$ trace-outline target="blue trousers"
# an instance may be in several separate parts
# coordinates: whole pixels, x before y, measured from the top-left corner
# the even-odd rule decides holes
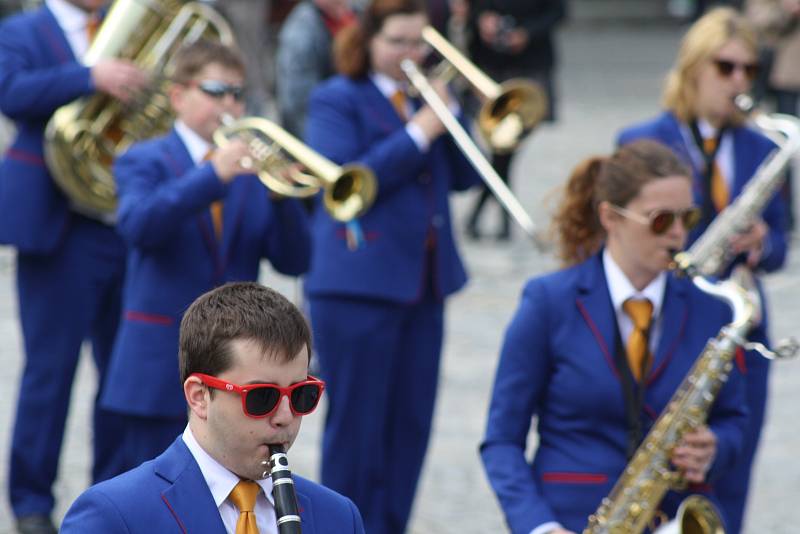
[[[51,488],[56,476],[73,381],[82,343],[86,339],[90,340],[99,383],[92,420],[94,459],[92,477],[95,482],[108,478],[114,471],[113,465],[120,438],[117,417],[100,409],[97,402],[104,383],[103,379],[110,356],[120,314],[121,291],[125,262],[125,246],[112,228],[76,215],[66,231],[63,242],[54,253],[45,255],[19,253],[17,259],[17,287],[19,311],[25,350],[25,363],[21,379],[11,449],[11,463],[9,475],[9,496],[16,517],[34,514],[49,514],[55,504]]]
[[[399,534],[405,531],[428,444],[437,388],[443,331],[443,302],[430,295],[414,305],[355,298],[314,296],[309,301],[312,324],[322,377],[327,383],[328,407],[322,449],[321,481],[325,485],[351,498],[361,511],[367,532],[371,534]]]

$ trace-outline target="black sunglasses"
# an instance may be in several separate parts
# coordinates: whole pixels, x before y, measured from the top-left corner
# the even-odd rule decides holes
[[[661,235],[667,232],[679,217],[684,227],[688,231],[696,227],[702,217],[702,210],[697,207],[691,207],[687,209],[675,211],[669,210],[659,210],[651,212],[646,216],[610,203],[611,209],[623,216],[631,219],[639,223],[648,225],[651,232],[655,235]]]
[[[198,82],[194,82],[194,85],[204,93],[209,96],[216,99],[222,99],[225,95],[229,95],[238,102],[243,100],[244,96],[244,87],[237,85],[233,85],[217,80],[206,80]]]
[[[738,62],[722,59],[714,59],[713,61],[720,76],[725,77],[729,77],[738,69],[742,69],[747,79],[753,81],[759,73],[759,65],[756,63],[746,63]]]
[[[323,381],[309,375],[306,380],[284,387],[273,384],[250,384],[242,386],[208,375],[200,373],[194,373],[190,375],[199,378],[205,385],[212,388],[239,394],[242,400],[242,408],[245,415],[254,418],[261,418],[269,416],[276,411],[283,396],[288,397],[291,411],[295,415],[306,415],[314,411],[321,397],[325,385]]]

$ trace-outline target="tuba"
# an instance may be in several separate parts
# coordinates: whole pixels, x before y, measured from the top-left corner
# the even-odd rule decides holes
[[[299,198],[307,198],[323,190],[323,206],[333,218],[339,221],[346,222],[363,214],[373,204],[377,191],[377,182],[371,170],[364,166],[352,164],[340,167],[307,146],[275,123],[261,117],[248,117],[237,119],[224,113],[220,118],[223,125],[214,132],[213,138],[216,145],[222,148],[233,136],[242,139],[247,143],[250,155],[239,162],[243,168],[252,168],[263,184],[274,193],[284,196]]]
[[[172,67],[172,58],[179,47],[202,38],[218,40],[226,44],[234,44],[233,33],[224,18],[208,6],[197,1],[171,0],[116,0],[102,24],[84,59],[89,66],[104,58],[125,58],[151,73],[151,86],[128,103],[123,103],[107,95],[100,93],[77,100],[58,109],[48,123],[45,134],[45,159],[55,182],[63,191],[77,211],[96,218],[111,218],[116,208],[116,188],[111,169],[115,156],[137,141],[169,131],[173,118],[166,91]]]
[[[609,495],[590,518],[584,534],[640,534],[659,514],[658,506],[668,490],[681,487],[682,481],[680,475],[670,469],[670,454],[686,432],[705,423],[710,407],[729,374],[737,346],[756,350],[769,359],[793,357],[797,350],[797,341],[789,340],[773,353],[760,344],[747,342],[746,335],[759,320],[760,308],[759,296],[749,271],[744,268],[735,270],[733,276],[728,280],[712,283],[693,265],[688,254],[680,253],[675,256],[675,269],[689,276],[700,290],[724,301],[732,307],[733,321],[724,326],[715,338],[710,339],[688,374],[670,400],[667,406],[636,451]],[[702,496],[694,495],[684,500],[679,508],[676,520],[660,527],[656,533],[711,534],[724,534],[723,523],[714,506]]]
[[[708,228],[689,249],[687,253],[692,264],[703,274],[711,276],[721,274],[734,258],[728,243],[733,236],[749,228],[782,184],[785,178],[784,171],[794,155],[800,150],[800,119],[789,115],[756,113],[753,119],[756,125],[778,142],[779,148],[774,151],[763,161],[736,200],[719,213]],[[753,106],[753,100],[747,95],[741,94],[734,100],[737,107],[744,112],[750,112]]]

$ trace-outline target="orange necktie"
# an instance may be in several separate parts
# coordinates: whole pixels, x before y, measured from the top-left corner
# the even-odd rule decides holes
[[[256,483],[252,481],[241,480],[234,488],[229,495],[229,499],[239,511],[239,517],[236,525],[235,534],[259,534],[254,509],[257,496],[260,490],[260,486]]]
[[[223,203],[221,200],[212,202],[210,206],[210,212],[216,238],[220,240],[222,235],[223,223]],[[204,162],[210,160],[214,153],[214,149],[210,149],[203,158]]]
[[[89,17],[86,24],[86,32],[89,44],[93,42],[101,23],[101,19],[97,13],[92,13]]]
[[[397,113],[402,120],[405,121],[407,120],[407,102],[405,93],[401,90],[397,89],[392,95],[390,99]]]
[[[712,171],[710,187],[710,191],[712,202],[717,212],[721,211],[728,205],[729,199],[729,192],[727,184],[715,160],[712,164]],[[704,139],[703,143],[706,154],[714,154],[717,147],[717,140],[713,138]]]
[[[626,349],[629,364],[632,374],[640,382],[647,363],[645,360],[649,351],[647,344],[647,333],[652,319],[653,305],[649,300],[645,299],[638,300],[628,299],[623,304],[623,309],[631,319],[634,327],[628,338]]]

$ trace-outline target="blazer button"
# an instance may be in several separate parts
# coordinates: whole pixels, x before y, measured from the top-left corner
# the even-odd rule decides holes
[[[431,174],[427,172],[425,172],[420,174],[418,178],[418,182],[421,184],[426,185],[431,183]]]

